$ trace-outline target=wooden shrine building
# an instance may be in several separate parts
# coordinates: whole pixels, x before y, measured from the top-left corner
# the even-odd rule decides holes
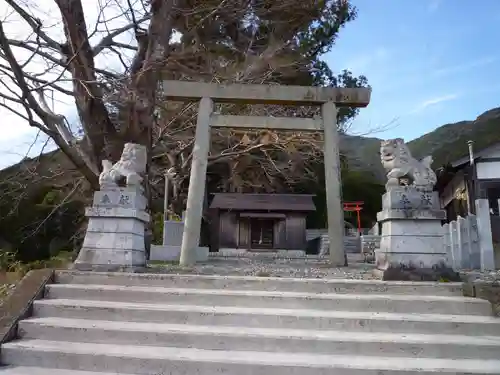
[[[211,221],[211,251],[217,251],[222,248],[239,249],[246,249],[250,251],[297,250],[305,250],[307,245],[306,232],[306,216],[315,209],[312,195],[294,194],[257,194],[235,193],[216,193],[210,205]]]

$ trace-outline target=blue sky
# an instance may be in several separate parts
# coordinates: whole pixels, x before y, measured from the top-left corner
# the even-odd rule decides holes
[[[365,74],[373,88],[371,102],[368,108],[363,109],[353,125],[353,132],[362,134],[385,127],[386,131],[369,134],[380,138],[402,137],[409,141],[444,124],[473,119],[488,109],[500,107],[500,0],[351,0],[358,9],[358,18],[341,30],[336,46],[324,57],[334,72],[347,67],[356,75]]]

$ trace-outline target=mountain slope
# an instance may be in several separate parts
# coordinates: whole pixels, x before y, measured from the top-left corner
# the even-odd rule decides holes
[[[433,165],[435,169],[468,155],[467,140],[474,140],[474,148],[476,152],[480,151],[500,141],[500,107],[485,112],[472,121],[464,121],[444,125],[408,143],[410,150],[415,158],[420,159],[431,154],[434,160]],[[348,157],[350,168],[369,171],[381,181],[385,181],[385,173],[381,164],[379,155],[380,139],[355,136],[342,136],[341,141],[341,149]]]
[[[433,167],[438,168],[447,163],[462,158],[468,154],[467,140],[473,140],[476,152],[486,148],[500,141],[500,107],[485,112],[472,121],[463,121],[456,123],[444,125],[427,134],[409,142],[408,145],[414,157],[420,159],[428,155],[432,155],[434,160]],[[346,135],[340,135],[340,147],[343,153],[347,156],[350,168],[357,170],[364,170],[372,174],[381,181],[385,181],[385,172],[380,162],[379,150],[381,138]],[[52,152],[42,157],[44,168],[49,168],[53,174],[52,169],[72,169],[68,161],[58,152]],[[6,175],[25,172],[27,178],[34,175],[29,165],[35,161],[27,161],[5,169],[0,172],[0,181],[4,180]],[[76,173],[73,169],[72,176]]]
[[[362,170],[371,172],[377,179],[383,181],[385,174],[385,172],[380,162],[379,152],[381,139],[375,138],[358,136],[342,135],[340,138],[340,146],[342,153],[347,156],[349,168],[356,170]]]
[[[449,162],[455,161],[467,155],[468,151],[467,140],[474,140],[474,149],[478,151],[482,150],[496,143],[500,142],[500,107],[485,112],[472,121],[464,121],[452,124],[446,124],[423,136],[409,142],[409,146],[412,153],[416,158],[422,158],[428,155],[432,155],[434,159],[433,167],[438,168]]]

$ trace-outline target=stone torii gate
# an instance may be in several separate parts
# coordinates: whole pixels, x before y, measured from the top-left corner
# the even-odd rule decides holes
[[[232,84],[221,84],[178,81],[163,81],[163,95],[167,100],[184,101],[200,101],[199,105],[189,184],[188,195],[180,261],[182,266],[196,263],[196,254],[199,243],[205,188],[208,153],[210,148],[210,127],[231,127],[311,131],[324,131],[324,141],[325,186],[327,202],[330,261],[333,266],[344,266],[343,236],[344,232],[343,209],[341,201],[341,188],[340,165],[337,126],[337,107],[343,106],[358,107],[365,107],[369,104],[371,93],[370,88],[332,88],[274,85]],[[312,105],[321,106],[322,118],[302,118],[222,115],[212,113],[214,102],[226,103],[300,105]]]

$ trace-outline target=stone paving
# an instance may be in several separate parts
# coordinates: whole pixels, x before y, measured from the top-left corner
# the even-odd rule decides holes
[[[363,256],[359,254],[348,254],[349,267],[331,267],[327,259],[314,257],[294,259],[277,258],[261,256],[239,257],[210,257],[208,261],[203,263],[199,263],[191,267],[182,267],[177,264],[158,263],[149,265],[148,272],[157,273],[220,275],[275,277],[319,278],[334,279],[379,279],[373,275],[374,265],[363,262]]]
[[[348,254],[349,267],[330,267],[327,258],[312,257],[292,259],[281,257],[277,258],[256,254],[252,254],[248,256],[233,257],[211,256],[207,262],[199,263],[191,267],[183,267],[175,263],[153,263],[148,266],[148,272],[157,273],[192,274],[217,275],[236,275],[246,276],[316,278],[323,278],[330,279],[334,278],[355,279],[377,279],[381,277],[373,275],[374,264],[364,262],[364,257],[359,254]],[[465,270],[460,273],[463,281],[471,282],[475,281],[496,282],[500,283],[500,270],[483,272],[472,270]]]

